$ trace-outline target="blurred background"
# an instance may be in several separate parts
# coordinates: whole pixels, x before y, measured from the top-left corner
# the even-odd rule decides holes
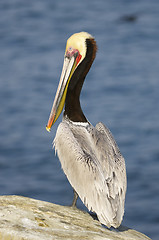
[[[158,145],[159,137],[159,16],[159,0],[135,0],[131,1],[125,0],[100,0],[96,1],[88,0],[77,1],[71,0],[64,1],[42,0],[0,0],[0,7],[0,195],[13,194],[20,195],[64,205],[68,205],[72,202],[73,192],[61,168],[59,161],[52,148],[52,142],[61,119],[60,117],[50,133],[46,132],[45,128],[50,112],[61,72],[66,41],[69,36],[76,32],[87,31],[95,36],[98,46],[97,56],[84,84],[81,96],[81,104],[84,112],[90,122],[94,125],[100,120],[109,127],[115,138],[126,161],[128,181],[124,220],[122,224],[135,229],[146,234],[150,237],[157,240],[159,235],[159,149]],[[78,199],[78,207],[84,209],[82,202]]]

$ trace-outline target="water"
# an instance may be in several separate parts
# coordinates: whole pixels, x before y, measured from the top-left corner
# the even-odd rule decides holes
[[[159,229],[159,151],[158,143],[159,139],[159,82],[158,78],[159,74],[159,4],[158,0],[118,1],[107,1],[101,0],[97,1],[83,0],[79,1],[67,0],[53,1],[49,0],[43,1],[1,0],[0,7],[0,121],[0,194],[16,194],[66,205],[71,203],[73,195],[71,187],[61,169],[60,164],[52,149],[52,141],[61,118],[57,122],[53,128],[51,134],[47,133],[45,129],[61,72],[66,39],[75,32],[83,30],[89,32],[95,36],[98,44],[98,54],[91,70],[86,79],[82,93],[81,102],[84,112],[93,125],[102,120],[110,128],[126,160],[128,180],[128,188],[126,200],[125,213],[123,224],[142,232],[154,239],[158,239]],[[84,208],[79,200],[78,207]]]

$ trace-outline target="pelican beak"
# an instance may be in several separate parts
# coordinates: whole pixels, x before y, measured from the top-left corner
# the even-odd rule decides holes
[[[56,121],[61,113],[63,109],[66,97],[68,86],[71,78],[81,58],[81,55],[80,55],[78,50],[73,50],[75,51],[71,51],[71,54],[68,50],[66,53],[64,58],[64,62],[62,71],[59,84],[58,87],[53,104],[48,122],[46,128],[46,130],[50,132],[52,126]]]

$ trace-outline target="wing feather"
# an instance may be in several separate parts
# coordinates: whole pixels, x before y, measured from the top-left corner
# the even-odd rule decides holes
[[[88,128],[81,126],[76,126],[65,121],[63,121],[58,127],[54,143],[63,169],[70,183],[89,210],[96,212],[97,215],[101,223],[109,227],[111,226],[118,227],[121,223],[124,212],[124,204],[126,188],[126,179],[125,162],[110,132],[102,123],[98,123],[95,128],[92,126]]]

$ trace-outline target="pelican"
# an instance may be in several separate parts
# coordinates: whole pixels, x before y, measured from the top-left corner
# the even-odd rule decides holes
[[[59,124],[54,141],[55,151],[58,155],[63,170],[74,190],[74,196],[73,205],[75,207],[78,195],[89,211],[96,213],[101,224],[103,224],[109,228],[112,227],[116,228],[120,226],[124,213],[124,208],[126,189],[127,184],[125,162],[115,141],[109,129],[101,122],[97,123],[95,127],[88,121],[83,112],[80,105],[80,94],[84,80],[95,58],[97,49],[96,41],[93,36],[86,32],[80,32],[72,35],[67,41],[64,58],[64,62],[60,80],[53,104],[48,122],[46,128],[49,132],[52,126],[58,118],[65,104],[62,122]]]

